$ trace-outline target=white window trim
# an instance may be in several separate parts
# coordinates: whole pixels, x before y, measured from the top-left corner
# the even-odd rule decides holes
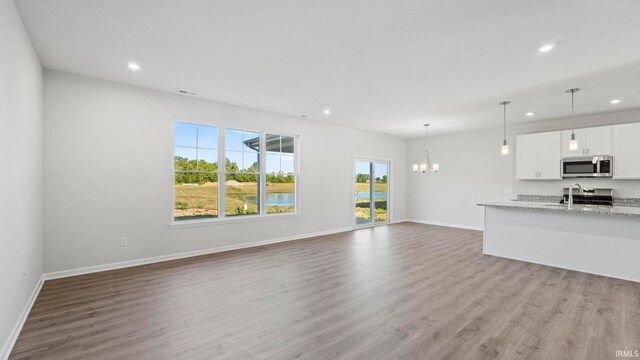
[[[299,212],[293,212],[289,213],[281,213],[257,215],[246,215],[234,217],[228,217],[223,220],[217,218],[174,221],[169,224],[170,228],[175,229],[208,226],[237,223],[279,219],[297,217],[303,215]]]
[[[172,144],[171,169],[171,199],[169,227],[173,229],[186,228],[234,223],[279,219],[301,216],[299,187],[300,179],[300,142],[299,135],[282,132],[265,130],[254,130],[236,126],[227,127],[203,121],[196,122],[175,117],[172,126],[173,140]],[[178,122],[203,126],[217,127],[218,133],[218,208],[218,217],[211,218],[175,221],[174,216],[175,188],[175,125]],[[260,137],[260,170],[258,174],[260,181],[260,214],[226,217],[226,202],[220,200],[225,199],[225,186],[220,186],[221,180],[225,178],[226,163],[225,134],[227,129],[259,133]],[[293,174],[295,178],[294,187],[294,212],[266,214],[266,202],[267,198],[266,189],[266,133],[274,135],[286,136],[294,138],[294,162],[295,170]]]

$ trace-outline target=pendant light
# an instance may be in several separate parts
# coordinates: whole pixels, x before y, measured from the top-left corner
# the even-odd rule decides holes
[[[578,142],[575,136],[575,129],[573,129],[571,133],[569,144],[569,150],[572,151],[577,151],[578,149]],[[571,93],[571,105],[572,111],[571,116],[572,122],[574,118],[574,93],[580,90],[579,88],[573,88],[565,91],[567,92],[565,93]]]
[[[503,106],[504,119],[503,134],[503,142],[501,148],[501,154],[504,155],[508,155],[509,153],[509,149],[506,138],[506,108],[509,103],[510,105],[510,101],[504,101],[499,104]]]
[[[424,174],[428,170],[435,173],[439,172],[439,164],[437,163],[431,164],[429,151],[427,146],[425,153],[425,158],[421,164],[413,164],[412,168],[413,172],[420,172]],[[431,124],[424,124],[425,128],[425,138],[428,138],[428,128]]]

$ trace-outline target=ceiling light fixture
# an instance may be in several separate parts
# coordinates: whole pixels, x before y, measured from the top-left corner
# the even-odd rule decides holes
[[[324,112],[325,116],[326,115],[332,114],[331,113],[330,109],[325,109]]]
[[[548,44],[544,44],[537,49],[539,53],[547,53],[549,52],[556,47],[556,44],[554,43],[546,43]]]
[[[572,151],[577,151],[578,149],[578,142],[575,136],[575,129],[573,129],[571,133],[571,135],[569,143],[569,150]],[[572,121],[573,123],[574,115],[574,96],[575,92],[579,91],[579,88],[574,88],[566,90],[566,93],[570,93],[571,95],[571,109],[572,107],[571,116]]]
[[[435,173],[439,172],[439,164],[435,163],[432,165],[430,161],[430,156],[429,152],[428,145],[425,154],[425,158],[421,164],[413,164],[412,168],[413,172],[420,172],[424,174],[428,170]],[[425,139],[429,138],[428,137],[428,128],[431,124],[424,124],[425,128]]]
[[[621,100],[619,99],[614,99],[609,102],[612,104],[617,104],[621,102]]]
[[[528,112],[525,114],[527,117],[531,117],[535,115],[536,114],[532,112]]]
[[[140,68],[139,64],[135,63],[134,64],[133,62],[128,64],[129,69],[133,71],[137,71],[141,69]]]
[[[501,154],[504,155],[508,155],[509,153],[509,149],[506,138],[506,108],[509,103],[510,105],[510,101],[504,101],[499,104],[503,106],[504,123],[503,132],[503,142],[501,148]]]

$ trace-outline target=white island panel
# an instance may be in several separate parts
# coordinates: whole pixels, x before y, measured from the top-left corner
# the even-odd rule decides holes
[[[640,218],[633,216],[626,216],[535,210],[529,209],[485,206],[485,225],[483,251],[486,254],[601,275],[640,282]]]

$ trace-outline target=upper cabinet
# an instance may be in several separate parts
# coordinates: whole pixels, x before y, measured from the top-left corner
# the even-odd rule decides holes
[[[640,123],[627,124],[579,129],[575,130],[576,140],[578,140],[578,149],[574,151],[569,151],[569,143],[571,135],[571,130],[523,135],[516,136],[516,178],[522,180],[544,180],[561,179],[561,159],[567,157],[578,157],[602,155],[613,155],[613,179],[640,179]]]
[[[559,148],[561,145],[561,134],[557,132],[551,132],[549,133],[540,133],[538,139],[538,158],[539,178],[544,180],[557,179],[561,179],[561,158]]]
[[[614,179],[640,179],[640,123],[629,124],[617,125],[613,127],[613,159]]]
[[[571,135],[571,130],[562,131],[562,147],[563,157],[576,157],[590,155],[612,155],[612,126],[605,126],[603,127],[599,127],[580,129],[575,129],[575,136],[578,143],[578,149],[574,151],[569,150],[569,143]]]
[[[586,155],[612,155],[612,138],[613,126],[606,126],[604,127],[598,127],[586,129],[587,131],[587,142]]]
[[[532,134],[530,135],[520,135],[516,137],[516,177],[523,180],[527,179],[529,180],[538,178],[538,134]]]
[[[516,173],[517,179],[526,180],[552,180],[561,179],[561,136],[560,132],[537,133],[536,134],[520,135],[516,137]]]

